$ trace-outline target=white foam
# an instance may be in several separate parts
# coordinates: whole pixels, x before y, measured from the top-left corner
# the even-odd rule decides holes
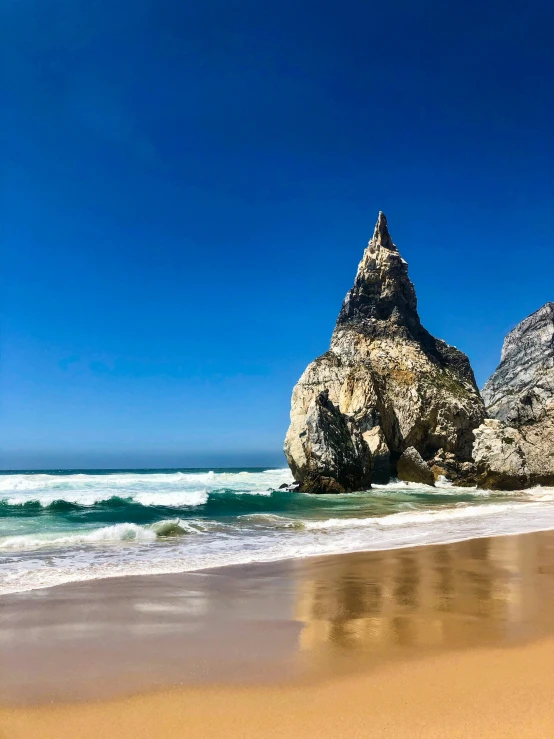
[[[159,538],[173,537],[191,533],[196,534],[204,533],[205,528],[200,522],[194,521],[190,522],[178,519],[165,519],[143,527],[133,523],[122,523],[77,533],[73,533],[61,536],[51,533],[36,535],[23,535],[0,538],[0,550],[14,550],[25,551],[43,548],[50,548],[69,547],[81,545],[89,545],[108,544],[116,542],[152,542]]]
[[[263,525],[270,526],[273,530],[281,528],[286,528],[302,529],[306,528],[305,522],[298,519],[288,518],[283,515],[268,513],[255,513],[253,514],[247,514],[239,516],[238,520],[242,522],[246,522],[251,524],[265,526]]]
[[[142,505],[193,506],[204,505],[210,492],[225,489],[240,493],[268,495],[284,483],[292,483],[292,475],[287,468],[253,472],[217,472],[131,473],[58,475],[54,474],[28,474],[0,475],[0,500],[12,505],[23,505],[30,502],[37,502],[46,507],[59,500],[84,506],[91,506],[115,496],[133,500]]]
[[[450,494],[454,495],[467,494],[483,496],[489,496],[491,491],[485,490],[481,490],[473,486],[467,487],[457,487],[452,482],[447,480],[444,476],[440,476],[439,480],[435,482],[435,486],[426,485],[421,483],[407,482],[395,479],[385,484],[372,484],[372,490],[383,492],[400,492],[404,491],[434,494],[438,492],[442,494]]]
[[[205,490],[199,490],[197,491],[184,491],[166,492],[164,491],[139,493],[133,496],[133,500],[138,503],[145,506],[187,507],[193,507],[205,504],[207,502],[209,493]]]
[[[0,540],[0,549],[7,550],[26,550],[47,547],[72,546],[83,544],[93,544],[110,542],[133,541],[154,541],[158,536],[153,529],[147,528],[131,523],[123,523],[92,530],[87,532],[58,536],[52,534],[38,535],[26,535],[6,537]]]
[[[66,552],[62,549],[55,559],[24,557],[15,568],[12,562],[0,569],[0,593],[16,592],[78,581],[124,576],[194,571],[212,567],[352,552],[393,549],[432,544],[441,544],[475,538],[515,534],[554,528],[554,502],[479,505],[445,511],[398,514],[377,519],[332,519],[323,522],[303,521],[307,529],[293,530],[263,531],[251,537],[220,535],[169,538],[163,547],[151,546],[147,541],[145,546],[74,548]],[[105,527],[109,529],[89,533],[86,541],[91,542],[91,536],[106,543],[119,527]],[[397,521],[398,525],[382,525],[387,518]],[[128,525],[123,524],[123,538]]]
[[[525,491],[525,495],[532,500],[544,502],[554,502],[554,488],[550,488],[546,487],[536,486]]]
[[[431,523],[441,521],[452,521],[485,516],[489,517],[501,513],[536,505],[532,503],[515,503],[513,504],[491,504],[476,506],[459,506],[454,508],[428,511],[406,512],[400,512],[380,517],[352,518],[334,518],[322,521],[313,521],[304,523],[307,529],[325,530],[335,528],[374,527],[390,527],[405,526],[413,524]]]

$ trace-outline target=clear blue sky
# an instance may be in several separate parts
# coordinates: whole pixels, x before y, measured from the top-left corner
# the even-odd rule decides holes
[[[554,192],[554,6],[550,0],[464,2],[358,1],[162,0],[8,0],[1,9],[3,58],[2,183],[1,467],[281,464],[292,387],[308,362],[327,349],[335,319],[380,209],[387,214],[392,235],[409,265],[425,327],[469,355],[480,386],[496,366],[505,332],[548,300],[553,300]]]

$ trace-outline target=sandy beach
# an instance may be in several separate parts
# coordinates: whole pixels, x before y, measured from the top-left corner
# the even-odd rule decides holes
[[[393,739],[473,739],[550,738],[554,733],[553,676],[554,639],[515,649],[491,649],[445,655],[383,667],[371,674],[332,680],[316,685],[242,688],[224,687],[173,690],[100,703],[3,710],[1,716],[3,739],[38,737],[45,739],[102,739],[109,737],[144,739],[158,736],[167,739],[189,738],[257,737],[315,739],[345,737],[385,737]]]
[[[0,603],[2,670],[0,677],[0,738],[93,739],[136,737],[423,737],[550,737],[554,735],[554,532],[461,541],[453,544],[236,567],[179,575],[122,578],[73,584],[2,597]]]

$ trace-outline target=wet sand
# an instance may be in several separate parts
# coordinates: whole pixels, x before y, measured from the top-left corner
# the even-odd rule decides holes
[[[0,739],[88,739],[138,737],[422,737],[553,737],[554,729],[554,531],[526,535],[472,540],[453,544],[229,568],[190,574],[101,580],[0,597]]]

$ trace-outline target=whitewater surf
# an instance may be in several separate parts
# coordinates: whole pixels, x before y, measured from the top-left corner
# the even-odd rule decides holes
[[[338,496],[312,496],[281,489],[293,480],[288,469],[66,471],[10,472],[0,474],[0,593],[11,593],[64,583],[117,576],[191,571],[217,566],[346,552],[395,548],[554,528],[554,490],[542,488],[507,494],[441,485],[435,488],[397,482],[360,493]]]

